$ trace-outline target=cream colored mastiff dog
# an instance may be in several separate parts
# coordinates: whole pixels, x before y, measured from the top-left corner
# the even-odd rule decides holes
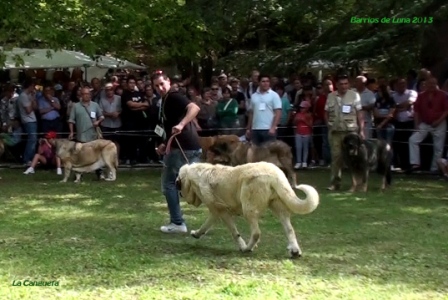
[[[85,143],[80,143],[64,139],[55,139],[53,142],[56,148],[56,155],[60,157],[64,171],[64,177],[62,182],[66,182],[70,175],[72,169],[76,174],[76,183],[80,182],[81,178],[81,173],[85,173],[92,172],[103,167],[107,167],[106,175],[104,179],[107,181],[115,181],[118,164],[117,146],[112,141],[101,139]]]
[[[193,237],[199,238],[207,232],[218,219],[223,220],[242,252],[253,251],[260,238],[259,220],[264,211],[268,208],[278,217],[284,228],[289,243],[287,248],[292,257],[300,257],[302,252],[300,248],[293,228],[290,221],[291,214],[308,214],[314,211],[319,204],[319,196],[316,190],[308,185],[300,185],[295,188],[302,191],[307,195],[305,199],[298,198],[284,173],[275,164],[264,162],[250,163],[234,167],[204,163],[197,163],[181,167],[176,183],[177,188],[186,202],[197,207],[203,203],[207,206],[210,214],[204,224],[197,230],[190,231]],[[251,226],[251,236],[247,246],[237,229],[233,217],[242,214]]]

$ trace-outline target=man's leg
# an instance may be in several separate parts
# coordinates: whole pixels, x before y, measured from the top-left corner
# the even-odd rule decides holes
[[[433,129],[432,135],[433,137],[433,151],[434,153],[431,166],[431,171],[437,171],[437,162],[442,156],[444,148],[445,142],[446,132],[447,124],[446,126],[446,121],[443,121],[443,122]]]
[[[409,154],[411,167],[415,168],[416,167],[420,167],[420,153],[419,144],[425,139],[428,134],[428,130],[430,129],[430,126],[426,124],[422,123],[419,126],[418,131],[414,132],[409,139]]]
[[[36,151],[37,137],[37,123],[35,122],[29,122],[31,123],[26,123],[24,124],[25,130],[27,134],[27,140],[26,147],[24,153],[24,163],[26,163],[30,162],[33,158]]]
[[[262,131],[260,130],[253,130],[252,129],[250,138],[251,142],[257,146],[261,145],[263,142],[262,135]]]
[[[201,150],[191,151],[183,151],[188,160],[188,163],[179,149],[173,149],[169,154],[164,157],[164,166],[162,174],[162,190],[166,198],[167,203],[170,215],[170,224],[166,226],[161,226],[161,231],[165,233],[184,233],[188,231],[181,211],[178,191],[175,185],[175,181],[177,177],[180,168],[185,164],[199,162],[201,154]]]
[[[277,133],[276,131],[275,135],[270,135],[268,130],[264,131],[263,130],[264,142],[268,142],[277,140]]]
[[[328,127],[325,125],[323,125],[321,134],[322,136],[322,150],[323,158],[325,162],[325,164],[330,164],[331,162],[331,154],[329,142],[328,131]]]
[[[162,232],[169,233],[187,232],[187,228],[186,228],[180,207],[178,190],[175,185],[175,181],[177,177],[179,169],[178,167],[180,163],[181,159],[180,155],[182,155],[178,149],[173,149],[170,153],[164,156],[164,165],[162,173],[162,191],[166,199],[169,212],[170,216],[170,224],[166,226],[162,226],[161,229]]]
[[[331,186],[328,188],[331,190],[336,190],[340,188],[341,180],[341,171],[343,162],[342,161],[341,149],[342,145],[342,140],[345,134],[344,132],[334,132],[329,134],[329,140],[331,151],[332,162],[331,163]]]

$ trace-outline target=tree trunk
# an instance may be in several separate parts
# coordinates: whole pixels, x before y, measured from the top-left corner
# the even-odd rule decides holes
[[[202,79],[203,84],[205,87],[209,87],[211,84],[211,79],[213,75],[213,70],[214,64],[213,59],[210,54],[209,56],[204,57],[201,62],[202,74]]]
[[[259,29],[257,33],[259,46],[259,50],[266,50],[267,46],[267,31],[263,28],[261,29]]]
[[[429,69],[434,76],[438,79],[440,86],[448,77],[448,41],[447,37],[448,27],[448,21],[435,21],[433,25],[425,32],[422,46],[421,50],[420,59],[421,65],[425,68]]]

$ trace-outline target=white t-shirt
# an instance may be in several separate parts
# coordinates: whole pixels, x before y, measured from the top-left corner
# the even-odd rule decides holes
[[[275,110],[282,110],[282,102],[278,94],[271,89],[266,92],[262,93],[258,90],[253,94],[252,94],[250,103],[247,109],[253,112],[252,129],[255,130],[268,130],[271,128],[272,124],[275,114]]]
[[[407,102],[415,103],[417,99],[418,94],[416,91],[407,89],[408,90],[405,90],[403,94],[399,94],[398,92],[393,93],[392,97],[397,105],[400,104]],[[397,121],[402,122],[412,121],[414,112],[413,113],[413,108],[412,106],[409,110],[400,112],[397,115]]]

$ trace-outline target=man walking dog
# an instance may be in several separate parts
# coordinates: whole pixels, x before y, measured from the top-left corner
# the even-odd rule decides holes
[[[339,190],[341,181],[341,170],[343,165],[343,161],[341,153],[342,141],[347,133],[359,131],[360,136],[364,139],[364,121],[360,95],[356,92],[349,89],[349,83],[347,75],[342,75],[338,77],[337,84],[337,90],[329,94],[327,100],[325,107],[325,121],[328,127],[328,134],[330,146],[332,162],[331,163],[331,184],[328,190],[332,191]]]
[[[162,97],[162,101],[159,113],[159,123],[155,129],[155,133],[165,141],[156,150],[159,155],[164,155],[164,165],[162,175],[162,190],[165,195],[170,215],[170,224],[160,227],[161,231],[165,233],[187,233],[187,228],[180,208],[179,195],[175,183],[179,170],[184,164],[189,163],[199,162],[201,153],[202,152],[196,128],[192,122],[196,117],[200,109],[195,103],[191,102],[188,98],[176,91],[171,91],[171,84],[169,78],[163,72],[159,71],[152,75],[151,80],[154,87]]]

